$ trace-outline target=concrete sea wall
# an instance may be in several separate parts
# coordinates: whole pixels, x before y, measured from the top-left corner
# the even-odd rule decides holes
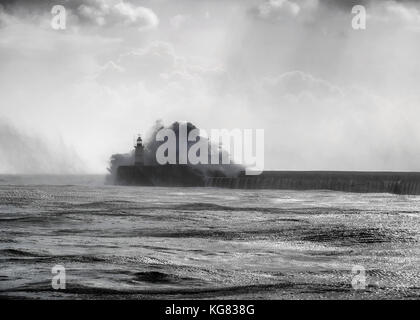
[[[272,189],[295,190],[329,190],[349,192],[368,193],[388,193],[412,195],[420,195],[420,173],[390,172],[299,172],[274,171],[270,172],[265,172],[258,176],[248,176],[242,175],[236,178],[216,177],[205,178],[205,186],[210,187],[214,187],[240,189]]]

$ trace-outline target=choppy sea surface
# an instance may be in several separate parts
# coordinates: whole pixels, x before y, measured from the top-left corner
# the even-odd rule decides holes
[[[241,190],[207,188],[174,188],[105,186],[103,176],[0,176],[0,298],[89,299],[164,299],[168,298],[275,299],[420,299],[420,197],[385,194],[360,194],[326,191]],[[52,269],[57,264],[65,267],[66,288],[58,291],[52,288]]]

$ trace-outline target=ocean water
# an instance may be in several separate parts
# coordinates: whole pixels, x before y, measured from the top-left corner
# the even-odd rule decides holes
[[[0,176],[0,298],[97,299],[164,299],[168,298],[269,299],[420,299],[420,197],[385,194],[356,194],[326,191],[240,190],[208,188],[174,188],[106,186],[102,176]],[[52,268],[56,265],[65,266],[66,288],[58,291],[52,288]],[[351,284],[360,279],[357,291]],[[351,272],[356,265],[359,271]]]

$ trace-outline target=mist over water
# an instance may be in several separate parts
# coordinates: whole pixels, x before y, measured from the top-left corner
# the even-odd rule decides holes
[[[62,141],[55,143],[39,136],[22,131],[4,120],[0,119],[0,173],[17,174],[72,174],[85,172],[85,168],[83,163],[74,150],[65,145]]]

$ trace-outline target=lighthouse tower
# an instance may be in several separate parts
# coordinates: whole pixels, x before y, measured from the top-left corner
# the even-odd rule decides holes
[[[135,163],[133,163],[137,166],[143,166],[144,164],[144,148],[142,140],[140,135],[139,135],[136,142],[135,149]]]

